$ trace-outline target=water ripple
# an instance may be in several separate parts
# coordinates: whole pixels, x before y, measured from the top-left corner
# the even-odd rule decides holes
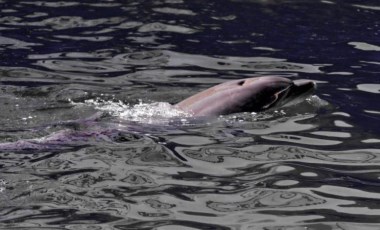
[[[217,202],[213,201],[207,202],[207,206],[212,209],[219,212],[230,212],[246,210],[258,210],[278,208],[285,208],[290,207],[294,208],[306,206],[317,205],[322,204],[326,202],[325,200],[314,197],[308,194],[297,192],[265,190],[261,189],[254,190],[253,189],[248,192],[241,194],[241,199],[246,200],[244,201]],[[214,200],[225,200],[226,198],[221,197]],[[230,196],[229,200],[234,200]]]
[[[240,229],[269,230],[322,229],[340,230],[367,229],[374,230],[379,228],[380,149],[378,96],[379,92],[378,23],[375,19],[379,4],[373,0],[363,0],[358,3],[338,1],[260,1],[252,0],[188,1],[179,0],[109,1],[20,1],[0,0],[0,54],[0,229],[63,229],[67,230],[166,229]],[[297,105],[263,113],[242,113],[210,119],[189,117],[169,105],[211,86],[229,80],[264,75],[273,75],[297,79],[312,79],[318,84],[317,95]]]
[[[3,50],[5,48],[9,49],[31,49],[31,47],[35,46],[39,46],[43,44],[37,43],[31,43],[25,42],[21,40],[11,38],[0,36],[0,43],[0,50]],[[3,48],[1,48],[1,47],[5,47]]]
[[[153,23],[145,24],[138,29],[138,31],[143,33],[150,32],[171,32],[185,34],[192,34],[197,32],[197,30],[195,29],[189,28],[182,26],[165,24],[157,22]]]

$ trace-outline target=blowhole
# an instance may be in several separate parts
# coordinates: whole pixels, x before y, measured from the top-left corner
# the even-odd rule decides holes
[[[243,86],[245,82],[245,80],[241,80],[243,81],[239,81],[238,84],[238,85]]]

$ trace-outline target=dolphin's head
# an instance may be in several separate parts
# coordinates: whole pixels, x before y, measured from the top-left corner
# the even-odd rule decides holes
[[[246,104],[241,105],[243,111],[256,112],[264,111],[269,109],[292,105],[300,102],[304,100],[313,93],[316,88],[315,82],[308,80],[298,80],[292,81],[289,79],[281,77],[261,77],[257,78],[251,78],[243,79],[237,83],[234,94],[240,95],[240,100]]]
[[[297,103],[303,100],[314,92],[316,85],[313,81],[307,80],[298,80],[292,81],[289,79],[281,77],[269,76],[265,77],[260,77],[229,81],[215,86],[186,99],[176,105],[179,108],[197,115],[205,116],[210,115],[223,115],[241,112],[258,112],[289,105]]]

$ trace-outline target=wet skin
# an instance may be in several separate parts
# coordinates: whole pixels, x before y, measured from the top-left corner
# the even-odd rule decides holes
[[[190,97],[174,105],[178,108],[187,112],[191,113],[195,116],[215,116],[243,112],[259,112],[288,105],[297,103],[303,100],[314,92],[316,85],[313,81],[305,80],[297,80],[293,81],[282,77],[269,76],[265,77],[249,78],[230,81],[217,85]]]

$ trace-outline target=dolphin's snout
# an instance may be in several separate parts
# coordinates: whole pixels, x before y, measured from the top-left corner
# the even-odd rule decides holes
[[[289,91],[284,100],[282,105],[287,106],[293,105],[298,103],[302,101],[313,94],[317,86],[315,82],[310,80],[294,80],[293,82],[293,86],[289,88]]]
[[[294,87],[293,91],[293,96],[296,97],[305,98],[313,94],[316,89],[317,86],[315,82],[310,80],[296,80],[294,81],[293,82],[295,87]]]
[[[309,80],[294,80],[293,82],[296,87],[297,85],[297,89],[298,88],[302,91],[315,90],[317,88],[317,84],[313,81]]]

